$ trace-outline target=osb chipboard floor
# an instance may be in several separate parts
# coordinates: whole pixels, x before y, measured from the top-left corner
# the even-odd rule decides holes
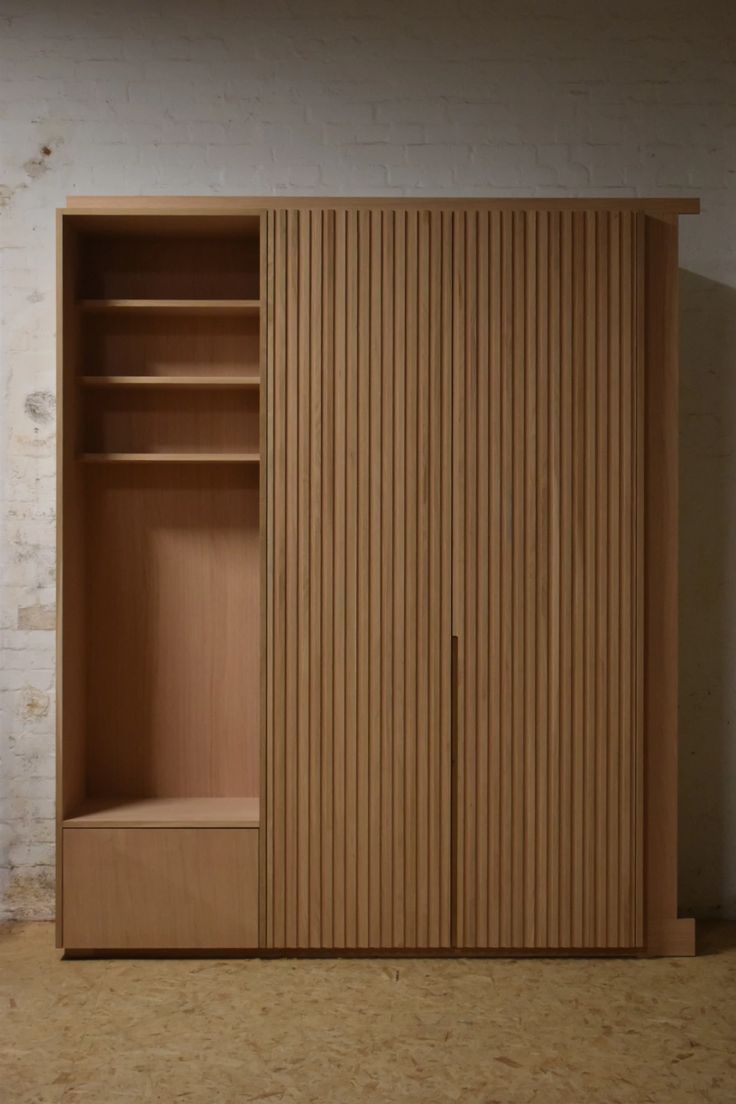
[[[145,1104],[246,1104],[250,1102],[393,1102],[485,1104],[650,1104],[733,1104],[736,1099],[736,924],[710,926],[699,958],[675,960],[166,960],[60,961],[49,924],[0,927],[0,1101],[4,1104]]]

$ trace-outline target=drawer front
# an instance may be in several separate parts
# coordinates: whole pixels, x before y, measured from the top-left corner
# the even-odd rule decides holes
[[[258,947],[258,830],[237,828],[65,828],[63,844],[63,943],[67,949],[232,949]]]

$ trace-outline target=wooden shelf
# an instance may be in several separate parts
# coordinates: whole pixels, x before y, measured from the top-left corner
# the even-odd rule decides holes
[[[255,313],[260,310],[260,301],[237,299],[232,300],[200,299],[190,300],[184,299],[86,299],[77,301],[80,309],[86,312],[125,312],[208,314]]]
[[[251,828],[259,826],[259,799],[254,797],[204,797],[129,799],[112,797],[105,799],[91,799],[85,802],[77,812],[63,820],[63,826],[76,828],[115,827],[238,827]]]
[[[130,453],[106,452],[102,453],[89,453],[81,454],[80,459],[85,463],[242,463],[257,464],[261,461],[258,453],[236,452],[209,453],[203,452],[171,453]]]
[[[90,388],[126,388],[139,387],[155,389],[160,388],[184,389],[191,388],[236,389],[260,388],[260,376],[212,376],[202,375],[180,376],[106,376],[87,375],[80,377],[80,385]]]

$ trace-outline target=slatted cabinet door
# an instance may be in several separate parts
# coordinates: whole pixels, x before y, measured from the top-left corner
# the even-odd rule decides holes
[[[634,948],[642,945],[643,810],[642,657],[643,504],[641,311],[643,216],[631,212],[513,211],[457,212],[454,218],[454,631],[457,637],[457,946],[471,948]]]
[[[452,215],[442,211],[356,208],[284,209],[268,214],[268,321],[267,608],[264,944],[274,948],[448,948],[451,940],[451,505]]]

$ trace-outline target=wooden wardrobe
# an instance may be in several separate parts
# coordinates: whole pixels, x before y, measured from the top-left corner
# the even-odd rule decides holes
[[[243,953],[688,954],[694,950],[693,922],[677,919],[677,219],[699,209],[696,200],[78,199],[59,212],[58,943],[69,954],[199,951]]]

